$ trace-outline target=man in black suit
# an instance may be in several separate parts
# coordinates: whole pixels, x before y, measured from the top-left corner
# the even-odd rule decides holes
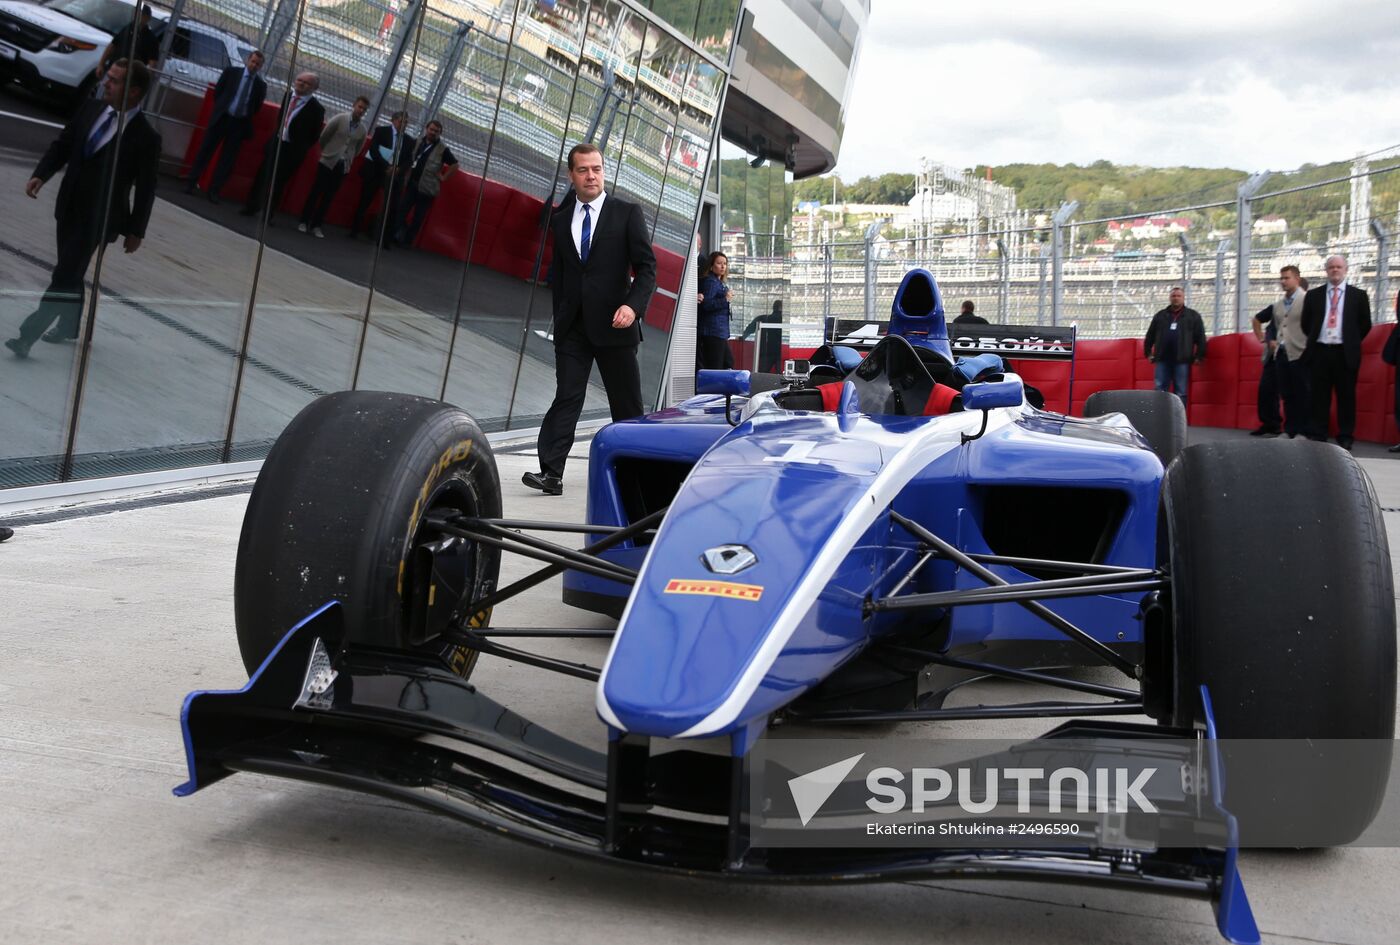
[[[1361,358],[1361,343],[1372,327],[1369,297],[1366,291],[1346,283],[1348,265],[1344,257],[1334,254],[1324,262],[1328,282],[1308,292],[1304,299],[1301,321],[1307,340],[1302,360],[1310,380],[1311,406],[1307,436],[1311,440],[1326,441],[1333,390],[1336,394],[1338,432],[1337,444],[1349,450],[1353,447],[1355,421],[1355,390]]]
[[[267,141],[262,162],[247,195],[241,215],[253,216],[261,207],[271,181],[270,217],[278,209],[285,186],[301,167],[312,145],[318,141],[324,122],[324,107],[314,94],[319,85],[317,74],[304,72],[296,76],[279,112],[276,132]]]
[[[131,254],[141,246],[154,202],[162,139],[142,114],[141,103],[151,83],[152,74],[144,64],[120,59],[110,67],[104,79],[103,100],[86,100],[42,156],[24,190],[29,197],[37,198],[44,184],[61,169],[65,169],[55,205],[57,255],[51,281],[36,310],[23,321],[19,336],[4,343],[19,358],[26,358],[36,340],[59,343],[76,340],[81,323],[87,267],[104,237],[109,243],[124,235],[124,251]],[[55,319],[59,324],[45,333]]]
[[[232,66],[224,70],[215,85],[211,117],[190,172],[186,179],[186,193],[193,194],[204,171],[215,152],[219,150],[219,159],[212,176],[207,194],[211,202],[218,203],[218,194],[232,172],[243,141],[251,134],[253,121],[265,101],[266,83],[259,73],[264,61],[263,53],[255,50],[249,54],[244,67]]]
[[[348,236],[353,239],[357,236],[364,222],[364,217],[376,197],[387,182],[390,193],[384,209],[384,219],[389,220],[390,204],[398,204],[393,198],[397,187],[410,168],[415,148],[415,138],[403,132],[408,117],[405,111],[394,112],[388,125],[379,127],[373,134],[360,169],[362,185],[359,199]]]
[[[569,174],[576,199],[555,213],[551,221],[553,237],[553,329],[556,360],[556,395],[543,420],[537,442],[541,471],[525,473],[522,482],[549,495],[562,494],[562,475],[584,402],[592,364],[597,362],[614,422],[638,416],[644,411],[636,349],[642,338],[640,323],[655,287],[656,263],[641,207],[605,193],[603,154],[592,144],[579,144],[569,151]]]

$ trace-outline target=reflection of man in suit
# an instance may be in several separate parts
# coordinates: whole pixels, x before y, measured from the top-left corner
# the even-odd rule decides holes
[[[581,143],[569,151],[569,173],[576,197],[572,205],[555,213],[551,222],[553,245],[552,283],[557,393],[543,420],[538,440],[541,473],[526,472],[522,482],[547,494],[561,494],[564,467],[583,405],[592,364],[597,361],[614,422],[637,416],[644,411],[637,354],[641,336],[640,323],[655,287],[655,259],[640,206],[605,193],[603,156],[595,146]]]
[[[301,167],[312,145],[318,141],[324,122],[324,107],[314,95],[320,81],[313,72],[303,72],[296,77],[278,115],[277,131],[266,143],[263,158],[240,214],[247,216],[257,213],[261,207],[271,179],[271,211],[275,213],[280,203],[285,186]]]
[[[362,226],[365,214],[387,180],[391,193],[398,184],[398,180],[408,169],[412,160],[415,142],[413,137],[404,133],[407,116],[406,112],[398,111],[391,116],[390,123],[375,130],[360,169],[362,188],[349,234],[349,238],[355,238]],[[386,220],[388,206],[386,201]]]
[[[124,252],[133,253],[140,247],[154,202],[161,138],[143,116],[140,105],[151,83],[151,71],[143,64],[120,59],[110,67],[104,79],[103,100],[85,100],[40,160],[24,191],[33,199],[58,170],[65,169],[55,205],[57,256],[50,283],[37,308],[22,324],[19,336],[4,343],[18,357],[25,358],[36,339],[57,343],[76,340],[81,320],[86,270],[104,236],[109,243],[124,235]],[[49,332],[44,332],[56,319],[58,324]]]
[[[1370,298],[1365,291],[1346,282],[1348,265],[1344,257],[1335,254],[1325,261],[1327,283],[1306,293],[1300,322],[1308,340],[1302,356],[1310,383],[1311,408],[1309,418],[1308,439],[1326,441],[1333,389],[1336,393],[1338,433],[1337,444],[1351,450],[1355,423],[1355,390],[1361,357],[1361,344],[1371,327]]]
[[[231,174],[243,141],[251,134],[253,119],[261,108],[266,96],[266,83],[259,73],[265,59],[259,50],[248,54],[245,67],[232,66],[224,70],[215,85],[211,117],[188,178],[186,192],[193,194],[205,169],[217,149],[221,152],[209,185],[208,196],[211,202],[218,203],[218,193]]]

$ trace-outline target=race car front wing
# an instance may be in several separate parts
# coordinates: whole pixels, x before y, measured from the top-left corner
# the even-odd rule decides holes
[[[1046,738],[1094,736],[1107,724],[1117,736],[1131,730],[1134,738],[1196,739],[1198,748],[1179,759],[1210,789],[1205,808],[1212,818],[1202,846],[1158,846],[1103,828],[1074,846],[1035,848],[984,847],[814,848],[761,847],[752,842],[745,759],[683,750],[649,754],[644,739],[619,735],[601,752],[558,735],[496,702],[446,668],[437,656],[344,647],[340,606],[329,603],[290,631],[240,691],[190,693],[181,716],[190,779],[174,791],[183,797],[239,771],[254,772],[358,790],[411,803],[560,852],[690,874],[749,880],[811,883],[993,876],[1103,884],[1210,898],[1222,934],[1233,943],[1259,942],[1259,935],[1236,865],[1236,821],[1221,807],[1219,762],[1211,723],[1202,734],[1114,723],[1068,722]],[[1200,804],[1189,810],[1160,810],[1165,831],[1174,817],[1200,825]]]

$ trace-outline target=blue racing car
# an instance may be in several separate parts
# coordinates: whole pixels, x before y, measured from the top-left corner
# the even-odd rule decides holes
[[[370,392],[334,393],[307,406],[274,445],[251,496],[240,542],[235,591],[238,643],[251,678],[240,691],[191,693],[182,711],[192,792],[234,772],[253,771],[378,792],[558,850],[644,866],[745,879],[813,882],[957,875],[1045,877],[1199,895],[1215,901],[1222,934],[1238,943],[1259,940],[1234,861],[1240,842],[1308,846],[1354,842],[1374,820],[1386,787],[1395,712],[1395,604],[1385,530],[1368,479],[1346,451],[1315,442],[1228,442],[1187,447],[1184,410],[1175,396],[1155,391],[1097,392],[1078,418],[1056,413],[999,358],[1000,346],[950,340],[935,279],[916,269],[899,286],[887,332],[863,350],[831,343],[787,376],[700,371],[696,396],[662,412],[605,427],[592,441],[586,523],[506,519],[494,457],[476,423],[457,407],[412,396]],[[1023,834],[987,845],[907,840],[897,847],[773,843],[760,822],[793,801],[807,826],[796,776],[789,801],[751,781],[768,745],[791,731],[884,733],[890,723],[1014,718],[1067,719],[1012,754],[1092,744],[1097,753],[1160,757],[1178,774],[1144,819],[1081,810],[1063,843]],[[493,700],[469,679],[480,656],[505,658],[590,682],[606,753],[566,740]],[[563,572],[566,602],[618,617],[615,630],[491,626],[494,605]],[[1058,688],[1063,700],[976,706],[952,697],[968,681],[989,678]],[[528,650],[530,639],[609,637],[607,657],[593,667]],[[503,551],[539,559],[541,570],[503,587],[497,580]],[[1231,766],[1233,746],[1259,741],[1295,747]],[[539,537],[543,532],[582,535],[583,548]],[[1366,746],[1344,760],[1328,753],[1331,743]],[[1189,843],[1170,840],[1189,821]]]

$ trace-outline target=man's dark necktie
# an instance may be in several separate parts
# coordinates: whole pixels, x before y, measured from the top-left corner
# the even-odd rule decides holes
[[[84,151],[84,158],[90,158],[98,149],[116,117],[116,112],[109,107],[105,116],[95,127],[85,144]]]
[[[247,112],[248,101],[252,83],[251,76],[245,71],[241,79],[236,95],[235,106],[233,110],[234,117],[244,117]]]
[[[584,215],[582,224],[580,242],[580,257],[581,261],[586,262],[589,255],[591,240],[591,224],[590,207],[586,202],[583,206],[583,211]]]

